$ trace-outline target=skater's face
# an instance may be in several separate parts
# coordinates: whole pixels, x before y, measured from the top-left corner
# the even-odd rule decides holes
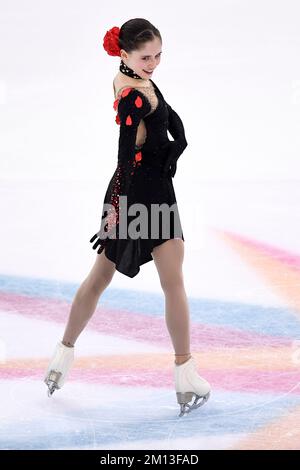
[[[121,57],[126,65],[134,70],[134,72],[144,79],[149,79],[152,75],[154,70],[160,62],[162,51],[162,44],[159,38],[155,37],[152,41],[149,41],[143,45],[141,49],[137,50],[127,53],[121,48]]]

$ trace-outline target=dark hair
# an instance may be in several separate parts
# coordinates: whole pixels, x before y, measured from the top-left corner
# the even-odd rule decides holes
[[[120,29],[119,36],[119,45],[120,49],[124,49],[128,53],[134,50],[140,49],[143,44],[149,41],[152,41],[156,37],[162,40],[159,30],[152,24],[148,20],[141,18],[135,18],[129,20],[122,25]]]

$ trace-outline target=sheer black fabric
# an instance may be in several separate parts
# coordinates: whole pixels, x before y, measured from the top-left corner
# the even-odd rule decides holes
[[[152,90],[157,98],[157,104],[153,110],[153,103],[143,87],[124,87],[120,97],[114,102],[114,106],[117,111],[116,121],[120,126],[117,167],[109,183],[104,197],[100,230],[92,236],[90,240],[99,255],[104,249],[106,257],[114,262],[118,271],[132,278],[138,274],[141,265],[153,259],[151,254],[154,247],[169,239],[177,237],[184,240],[172,178],[177,160],[187,146],[183,124],[179,116],[166,101],[155,83],[151,80]],[[130,224],[135,224],[140,229],[138,222],[139,212],[130,215],[129,208],[136,203],[144,204],[147,214],[148,228],[143,223],[143,230],[137,238],[131,236],[129,232],[124,234],[124,228],[129,228]],[[159,219],[158,232],[153,235],[150,228],[154,226],[154,216],[150,209],[152,206],[170,208],[167,231],[161,215]],[[146,139],[143,145],[137,147],[136,142],[137,130],[142,119],[146,129]],[[168,157],[172,159],[168,168],[164,170]],[[167,131],[169,131],[174,140],[169,140]],[[122,216],[126,213],[126,224]],[[173,153],[170,157],[170,146]],[[155,216],[157,221],[157,211]]]

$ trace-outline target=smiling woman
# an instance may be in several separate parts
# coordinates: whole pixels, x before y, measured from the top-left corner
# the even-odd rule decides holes
[[[159,31],[148,20],[136,18],[126,22],[121,28],[114,27],[105,34],[103,45],[108,54],[121,57],[118,76],[114,79],[115,95],[113,107],[116,112],[115,122],[119,127],[118,155],[116,168],[108,185],[103,202],[100,230],[91,237],[90,241],[98,256],[90,273],[81,286],[72,307],[62,342],[57,347],[57,352],[48,368],[45,380],[51,393],[62,385],[73,359],[72,348],[78,336],[94,312],[98,299],[110,282],[116,270],[132,279],[140,272],[140,266],[154,260],[166,299],[166,321],[175,351],[174,372],[177,401],[181,408],[180,416],[189,411],[202,405],[208,398],[211,389],[209,383],[197,374],[195,361],[190,352],[189,315],[182,271],[184,238],[172,179],[176,173],[177,161],[187,146],[184,127],[180,117],[165,100],[163,95],[150,76],[159,64],[162,52],[162,40]],[[194,395],[196,399],[192,406],[187,405]],[[168,130],[174,140],[169,141]]]
[[[151,76],[153,72],[159,64],[161,59],[162,50],[161,49],[162,45],[162,41],[160,37],[155,36],[150,40],[146,42],[137,50],[133,50],[129,52],[122,48],[120,51],[120,55],[125,64],[143,79]]]
[[[143,69],[144,72],[150,75],[152,75],[152,74],[154,70],[154,68],[147,68],[147,70]],[[142,60],[150,62],[150,60],[148,60],[152,57],[150,56],[145,56],[147,57],[142,57]],[[162,58],[161,57],[162,51],[160,53],[155,56],[158,59]]]

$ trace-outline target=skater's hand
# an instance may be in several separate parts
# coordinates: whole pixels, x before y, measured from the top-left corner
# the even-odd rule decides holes
[[[170,169],[168,170],[171,177],[174,177],[177,170],[177,162],[173,162],[172,164],[171,162]]]
[[[173,178],[177,170],[177,161],[186,146],[184,143],[183,143],[178,139],[179,140],[169,141],[161,148],[166,149],[166,157],[165,162],[163,168],[163,175],[165,176],[169,175]]]

